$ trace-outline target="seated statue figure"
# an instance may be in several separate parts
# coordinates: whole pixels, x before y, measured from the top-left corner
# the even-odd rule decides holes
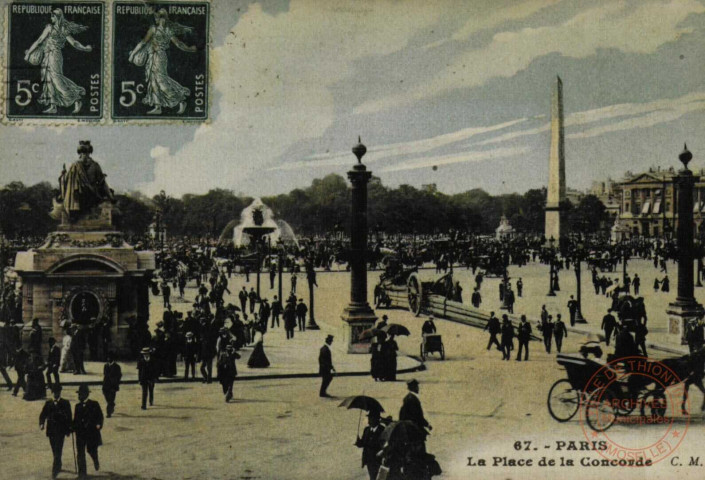
[[[102,203],[107,201],[113,203],[115,202],[113,191],[108,186],[101,168],[90,156],[93,151],[90,141],[81,141],[77,150],[79,159],[71,165],[67,171],[65,166],[59,178],[60,195],[51,216],[60,218],[61,213],[65,213],[71,221],[76,220]]]

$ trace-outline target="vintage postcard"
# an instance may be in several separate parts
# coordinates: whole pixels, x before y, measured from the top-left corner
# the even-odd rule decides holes
[[[705,266],[705,0],[144,0],[58,1],[0,0],[0,178],[0,479],[235,480],[702,479],[705,465]]]

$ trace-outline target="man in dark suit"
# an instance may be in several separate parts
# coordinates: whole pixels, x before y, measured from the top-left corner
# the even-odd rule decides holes
[[[552,320],[552,316],[550,314],[546,321],[538,326],[542,334],[543,338],[544,345],[546,353],[551,353],[551,347],[554,331],[555,325]]]
[[[248,298],[248,293],[247,295],[246,287],[243,286],[241,291],[239,292],[238,296],[241,306],[241,310],[243,314],[246,312],[246,306]]]
[[[30,357],[29,353],[23,349],[21,343],[18,346],[14,356],[14,365],[17,376],[17,380],[12,395],[16,396],[21,387],[23,391],[27,391],[26,377],[27,371],[29,367]]]
[[[29,338],[29,351],[32,356],[41,356],[42,330],[38,318],[34,318],[32,322],[31,332]]]
[[[532,331],[531,325],[528,323],[525,315],[521,315],[521,321],[517,329],[518,348],[517,353],[516,361],[521,361],[522,350],[524,350],[524,361],[528,361],[529,351],[529,343]]]
[[[306,313],[308,312],[308,308],[304,302],[303,303],[303,298],[299,298],[299,302],[296,306],[296,313],[298,324],[299,331],[305,331],[306,325]]]
[[[557,320],[554,325],[554,334],[557,350],[559,354],[561,351],[563,338],[566,337],[567,339],[567,330],[565,324],[562,320],[560,314],[557,315]]]
[[[90,391],[86,384],[82,384],[77,391],[79,400],[75,407],[73,424],[73,428],[76,433],[76,446],[77,452],[78,474],[79,479],[84,479],[87,477],[86,472],[86,450],[91,457],[96,471],[100,469],[98,454],[98,448],[102,443],[101,430],[103,426],[103,414],[100,406],[98,402],[88,399]]]
[[[138,373],[138,382],[141,386],[142,390],[142,404],[141,409],[146,411],[146,404],[148,396],[150,406],[153,406],[154,387],[155,381],[158,375],[157,366],[154,360],[151,356],[151,350],[148,346],[141,350],[142,355],[137,365]]]
[[[492,311],[489,319],[483,330],[489,330],[490,336],[487,346],[487,350],[490,350],[491,346],[494,344],[498,350],[502,349],[498,340],[497,336],[501,331],[501,327],[499,319],[495,316],[495,312]]]
[[[259,297],[257,293],[254,288],[255,287],[251,287],[248,297],[250,303],[249,307],[251,315],[255,312],[255,308],[258,301],[259,301]]]
[[[62,454],[65,437],[70,436],[72,419],[71,408],[69,401],[61,398],[62,386],[57,381],[52,387],[53,399],[46,402],[40,414],[39,421],[40,429],[45,430],[51,446],[53,455],[52,478],[56,478],[61,470],[62,464]]]
[[[271,311],[272,319],[270,328],[274,328],[276,322],[276,327],[280,327],[280,316],[283,311],[282,303],[281,302],[275,294],[273,301],[271,305]]]
[[[380,412],[376,410],[371,410],[368,414],[368,425],[363,432],[362,438],[358,437],[355,444],[358,448],[362,448],[362,468],[367,467],[370,480],[376,480],[380,466],[380,461],[376,455],[383,447],[383,443],[381,440],[381,435],[384,430],[384,426],[380,424]]]
[[[107,363],[104,365],[102,390],[107,404],[106,413],[108,418],[110,418],[114,412],[116,395],[119,390],[122,374],[120,365],[115,362],[113,352],[108,352],[106,356]]]
[[[321,347],[319,355],[319,373],[322,377],[322,381],[319,393],[320,397],[331,397],[327,392],[328,387],[332,381],[335,370],[332,363],[332,356],[330,346],[332,344],[334,337],[333,335],[328,335],[325,340],[325,344]]]
[[[616,326],[617,326],[617,322],[614,316],[611,314],[611,310],[608,310],[606,315],[603,318],[601,326],[604,332],[606,345],[608,346],[610,345],[610,341]]]
[[[61,351],[54,338],[50,337],[48,340],[49,347],[49,351],[47,355],[47,362],[46,379],[48,385],[52,385],[52,374],[54,378],[54,383],[60,384],[59,369],[60,369]]]
[[[578,304],[576,300],[575,301],[572,294],[567,304],[567,306],[569,310],[570,317],[570,321],[571,327],[575,325],[577,311],[578,309]]]
[[[404,397],[402,406],[399,413],[399,421],[407,420],[413,422],[418,427],[420,431],[425,432],[425,428],[431,431],[432,427],[425,418],[419,397],[419,383],[417,380],[413,379],[407,382],[407,386],[409,393]]]

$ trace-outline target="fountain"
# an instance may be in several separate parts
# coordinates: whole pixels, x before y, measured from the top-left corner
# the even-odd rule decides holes
[[[279,242],[293,243],[298,245],[293,230],[289,224],[282,220],[275,219],[272,210],[268,207],[257,197],[252,203],[241,212],[239,224],[233,228],[233,242],[236,247],[243,246],[248,246],[262,240],[266,235],[272,244]],[[225,229],[231,228],[230,225]]]

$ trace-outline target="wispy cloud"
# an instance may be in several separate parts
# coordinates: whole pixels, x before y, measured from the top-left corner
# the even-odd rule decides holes
[[[527,121],[526,117],[490,126],[471,127],[445,134],[418,140],[380,145],[369,148],[368,153],[365,159],[366,163],[376,162],[398,156],[415,155],[428,152],[443,147],[468,140],[474,137],[513,127]],[[346,165],[350,163],[350,151],[343,151],[339,152],[315,154],[301,161],[288,162],[270,168],[269,170],[289,170],[301,168],[311,168]]]
[[[380,169],[380,171],[384,173],[400,171],[420,169],[453,164],[484,161],[517,156],[526,154],[530,151],[529,147],[503,147],[485,151],[469,151],[440,156],[425,157],[406,161]]]
[[[572,113],[566,116],[565,126],[569,130],[565,138],[572,139],[577,139],[594,137],[614,132],[642,128],[646,128],[673,121],[689,113],[699,111],[705,111],[705,92],[695,92],[673,99],[661,99],[650,102],[617,104],[599,108]],[[483,146],[511,142],[523,137],[541,134],[550,129],[550,123],[546,123],[540,126],[505,133],[471,144],[475,146]]]
[[[509,78],[527,67],[536,59],[552,53],[574,58],[586,58],[593,55],[600,49],[616,49],[623,52],[646,54],[652,53],[663,44],[677,40],[680,36],[692,32],[693,28],[680,25],[688,16],[705,12],[705,6],[696,0],[645,0],[640,2],[614,1],[582,11],[563,23],[496,33],[489,44],[480,48],[469,48],[455,58],[443,71],[439,71],[433,80],[387,97],[369,100],[356,108],[354,113],[367,114],[388,110],[422,100],[456,89],[480,86],[496,78]],[[468,69],[466,65],[482,65],[482,68]]]

